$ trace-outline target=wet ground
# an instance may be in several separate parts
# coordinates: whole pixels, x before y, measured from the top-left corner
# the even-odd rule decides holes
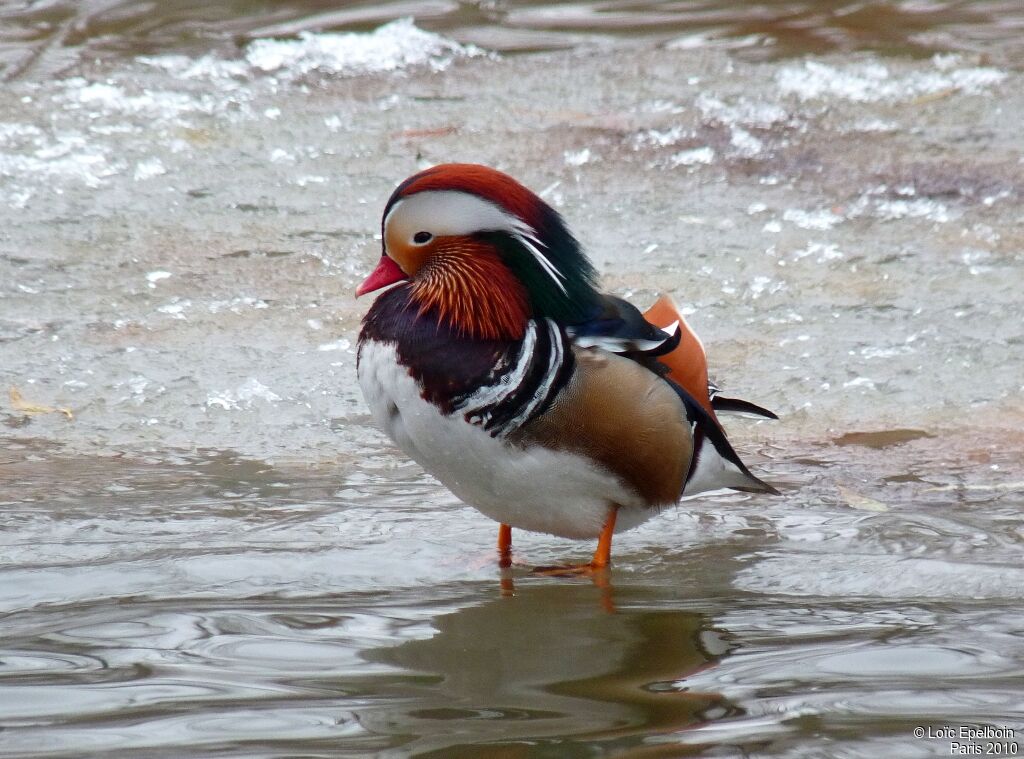
[[[864,39],[848,33],[856,8],[804,4],[755,6],[761,31],[744,31],[739,7],[707,5],[705,25],[675,6],[449,7],[379,28],[390,16],[327,26],[346,35],[289,36],[274,24],[320,30],[322,7],[179,9],[145,23],[141,4],[7,7],[0,95],[0,374],[7,397],[0,404],[0,756],[340,756],[945,756],[959,737],[915,737],[976,724],[1011,730],[993,742],[1019,746],[1024,731],[1023,380],[1020,370],[1024,268],[1024,86],[1014,4],[867,4]],[[502,578],[493,551],[495,525],[460,503],[396,451],[373,427],[354,381],[354,343],[365,304],[351,293],[379,255],[379,211],[395,183],[420,167],[447,160],[483,161],[513,173],[561,209],[602,270],[606,287],[645,306],[662,290],[686,306],[723,388],[779,411],[781,422],[730,421],[731,435],[756,472],[783,490],[781,498],[717,495],[691,500],[617,539],[611,585],[531,576],[528,567],[586,557],[592,546],[517,532],[515,568]],[[891,14],[933,14],[894,44],[880,31]],[[795,17],[825,46],[784,42]],[[639,23],[656,11],[679,14],[652,30]],[[615,11],[631,17],[597,29]]]

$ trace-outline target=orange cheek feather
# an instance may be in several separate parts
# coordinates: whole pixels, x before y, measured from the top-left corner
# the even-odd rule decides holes
[[[436,248],[436,240],[427,245],[421,246],[414,246],[408,243],[402,231],[389,229],[385,235],[385,248],[388,257],[394,260],[405,274],[410,278],[415,276],[417,272],[430,257]]]
[[[662,295],[644,314],[645,319],[652,324],[663,329],[678,321],[681,338],[679,345],[671,352],[656,359],[669,368],[669,377],[689,393],[714,418],[715,414],[711,404],[708,389],[708,375],[705,351],[698,337],[689,326],[669,296]]]
[[[465,335],[476,339],[513,340],[522,338],[529,315],[528,299],[524,287],[488,244],[460,238],[437,238],[436,250],[424,264],[413,279],[413,294],[423,312],[435,308],[443,319]]]

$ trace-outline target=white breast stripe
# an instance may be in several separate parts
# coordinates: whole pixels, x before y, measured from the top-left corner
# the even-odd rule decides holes
[[[560,331],[553,321],[547,318],[544,320],[547,328],[550,340],[550,352],[548,366],[543,380],[531,400],[527,403],[522,411],[505,426],[504,430],[512,431],[516,429],[529,418],[542,404],[546,402],[559,373],[563,358],[563,349]]]
[[[483,409],[500,403],[516,392],[523,381],[533,360],[537,337],[537,326],[535,320],[530,320],[527,325],[527,330],[513,370],[505,374],[495,384],[482,387],[466,400],[464,405],[460,406],[460,410],[469,415],[468,420],[472,423],[487,421],[488,413],[481,416],[472,415]]]
[[[523,340],[514,357],[503,356],[496,365],[489,383],[479,387],[470,395],[454,400],[453,409],[472,425],[482,427],[492,436],[504,438],[532,419],[560,389],[559,380],[565,378],[565,365],[573,360],[572,354],[566,354],[565,339],[558,325],[549,319],[544,319],[542,324],[535,320],[530,320]]]

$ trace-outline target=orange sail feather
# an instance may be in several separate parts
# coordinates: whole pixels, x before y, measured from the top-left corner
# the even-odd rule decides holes
[[[671,353],[658,357],[658,361],[669,368],[669,377],[691,395],[712,417],[716,418],[709,394],[709,382],[706,355],[702,342],[686,321],[682,314],[669,296],[663,295],[644,313],[645,320],[664,330],[677,321],[681,337],[679,344]]]

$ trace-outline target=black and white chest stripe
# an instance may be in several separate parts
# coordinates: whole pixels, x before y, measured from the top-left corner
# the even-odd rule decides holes
[[[545,411],[570,378],[576,364],[568,337],[555,322],[547,318],[528,322],[526,332],[517,349],[512,349],[498,363],[488,378],[477,388],[452,399],[453,410],[462,413],[467,422],[480,426],[494,437],[504,437],[518,429]]]

